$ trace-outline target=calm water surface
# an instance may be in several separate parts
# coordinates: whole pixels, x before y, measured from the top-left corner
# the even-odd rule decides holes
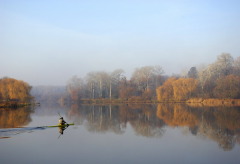
[[[70,107],[64,107],[48,106],[44,105],[35,109],[22,108],[15,110],[0,110],[0,164],[10,164],[14,163],[23,164],[32,163],[36,164],[51,163],[69,163],[73,164],[78,163],[86,164],[91,163],[105,164],[112,163],[117,164],[128,163],[132,164],[135,163],[142,164],[149,163],[153,164],[166,163],[180,163],[189,164],[197,163],[240,164],[240,107],[191,107],[184,105],[145,105],[95,106],[83,106],[73,105]],[[60,133],[58,128],[48,128],[44,126],[57,125],[59,117],[58,113],[64,117],[67,122],[76,124],[64,130],[63,135]]]

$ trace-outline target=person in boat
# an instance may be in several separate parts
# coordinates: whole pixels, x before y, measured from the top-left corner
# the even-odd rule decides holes
[[[59,121],[59,125],[67,125],[66,121],[62,118],[64,117],[60,117]]]

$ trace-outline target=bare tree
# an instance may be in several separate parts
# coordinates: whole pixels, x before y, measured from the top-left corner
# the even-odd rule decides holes
[[[144,66],[146,67],[137,68],[133,74],[132,77],[132,81],[134,81],[137,85],[139,90],[145,91],[149,89],[150,89],[150,85],[152,88],[153,86],[157,87],[158,81],[160,81],[159,78],[164,72],[162,68],[163,67],[157,66]],[[155,85],[154,84],[155,81]]]
[[[191,67],[189,71],[188,72],[188,78],[192,78],[196,79],[198,77],[198,73],[196,67]]]
[[[67,90],[70,95],[72,100],[74,101],[78,101],[80,98],[82,94],[81,91],[82,91],[84,87],[84,83],[82,79],[77,77],[78,76],[73,76],[69,81],[67,86]]]
[[[120,81],[123,77],[123,75],[124,71],[121,69],[117,69],[110,74],[109,85],[109,98],[112,99],[112,88],[115,88],[116,91],[118,85]]]
[[[164,79],[162,75],[164,74],[164,71],[162,67],[158,65],[156,66],[154,66],[153,74],[155,82],[155,86],[154,90],[163,83]]]
[[[219,78],[223,76],[226,76],[232,73],[233,67],[233,59],[231,55],[226,53],[223,53],[217,57],[217,60],[213,63],[209,65],[206,68],[199,72],[198,77],[203,93],[205,89],[206,90],[210,93],[209,91],[213,89],[216,86],[215,81]]]
[[[231,55],[227,53],[224,53],[222,54],[217,57],[217,61],[214,64],[215,70],[218,72],[216,72],[218,75],[218,77],[222,76],[226,76],[232,73],[233,64],[234,60],[232,56]]]
[[[90,72],[89,74],[88,72],[86,79],[87,79],[87,83],[88,89],[90,93],[90,98],[94,99],[95,98],[96,86],[97,86],[96,81],[97,77],[96,72]]]
[[[234,74],[238,76],[240,76],[240,56],[238,57],[234,60],[233,66],[234,68]]]

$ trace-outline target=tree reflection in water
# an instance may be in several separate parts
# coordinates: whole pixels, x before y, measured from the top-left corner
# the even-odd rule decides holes
[[[24,108],[10,109],[0,109],[0,129],[3,128],[15,128],[24,126],[28,125],[31,121],[31,119],[30,115],[32,111],[29,107],[22,107]]]
[[[240,111],[239,107],[190,107],[185,105],[181,105],[177,104],[171,105],[158,105],[157,114],[159,118],[163,120],[170,126],[187,126],[192,133],[193,134],[206,137],[215,141],[219,144],[219,146],[225,150],[231,150],[234,146],[236,142],[239,137],[240,123]]]
[[[217,142],[220,147],[225,150],[231,150],[236,143],[240,143],[240,107],[193,107],[182,104],[176,104],[140,105],[102,105],[85,105],[79,106],[76,104],[72,106],[68,112],[68,118],[72,120],[79,125],[85,124],[87,128],[90,131],[102,133],[111,132],[118,134],[124,133],[128,123],[134,129],[136,134],[147,137],[160,137],[165,134],[166,126],[177,127],[188,127],[189,131],[189,134],[208,138]]]

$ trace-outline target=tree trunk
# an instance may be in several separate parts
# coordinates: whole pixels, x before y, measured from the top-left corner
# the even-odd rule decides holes
[[[110,101],[112,98],[112,85],[110,80],[110,82],[109,95]]]

